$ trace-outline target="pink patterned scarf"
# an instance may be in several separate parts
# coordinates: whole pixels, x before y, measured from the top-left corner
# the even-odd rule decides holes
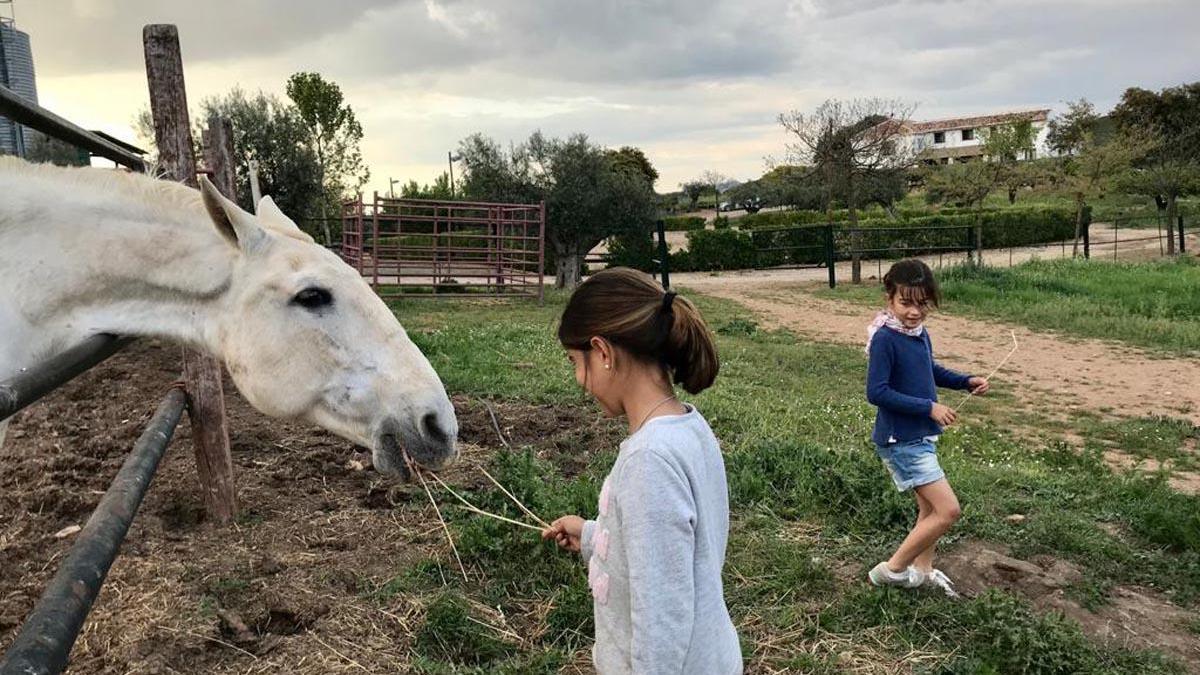
[[[923,323],[914,328],[908,328],[888,310],[881,310],[876,315],[872,322],[867,326],[867,334],[868,336],[865,351],[869,355],[870,344],[880,327],[886,326],[902,334],[915,337],[921,336],[925,331],[925,327]]]

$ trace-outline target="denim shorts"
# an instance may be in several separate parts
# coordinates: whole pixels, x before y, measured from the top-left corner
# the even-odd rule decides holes
[[[877,446],[877,453],[887,468],[897,488],[901,492],[938,481],[946,476],[937,459],[935,442],[927,439],[893,443],[885,446]]]

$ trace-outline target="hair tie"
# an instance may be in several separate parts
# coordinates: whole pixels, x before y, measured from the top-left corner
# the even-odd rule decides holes
[[[677,294],[673,291],[667,291],[664,295],[660,311],[665,314],[672,311],[673,302]]]

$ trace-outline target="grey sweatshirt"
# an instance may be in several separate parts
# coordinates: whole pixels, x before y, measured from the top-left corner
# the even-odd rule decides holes
[[[653,418],[621,444],[619,455],[601,490],[598,519],[585,522],[581,540],[582,557],[588,562],[589,582],[593,597],[596,632],[593,660],[600,675],[632,673],[645,674],[731,675],[743,672],[740,645],[723,598],[722,571],[729,529],[728,490],[722,455],[717,441],[704,417],[690,405],[686,414]]]

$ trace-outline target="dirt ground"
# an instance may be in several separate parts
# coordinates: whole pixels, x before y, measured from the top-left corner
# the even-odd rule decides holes
[[[197,492],[189,429],[183,421],[73,653],[72,673],[251,673],[410,672],[413,640],[424,612],[421,599],[400,594],[380,601],[370,591],[446,546],[421,488],[391,483],[369,468],[369,458],[351,444],[307,425],[271,420],[250,409],[227,383],[233,454],[242,508],[237,525],[219,530],[206,522]],[[0,650],[8,645],[73,540],[55,533],[84,523],[178,371],[178,348],[143,340],[18,416],[0,456]],[[1023,349],[997,378],[1025,384],[1012,391],[1053,392],[1069,408],[1183,415],[1197,422],[1200,392],[1185,383],[1200,381],[1200,362],[1169,361],[1095,341],[1074,341],[1017,330]],[[1111,643],[1164,648],[1197,669],[1200,659],[1186,613],[1142,588],[1114,588],[1113,601],[1094,614],[1065,597],[1062,589],[1079,571],[1056,559],[1021,561],[978,542],[965,542],[947,553],[945,567],[967,595],[993,585],[1021,593],[1043,608],[1059,610],[1079,620],[1089,634]],[[580,448],[612,450],[622,430],[590,410],[502,403],[493,405],[505,433],[515,445],[529,445],[571,470],[568,454]],[[767,321],[819,339],[860,344],[866,312],[862,307],[800,296],[788,285],[753,292],[712,286],[702,290],[746,303]],[[990,368],[1007,350],[1005,332],[992,324],[940,315],[933,329],[945,361],[969,368]],[[484,401],[456,396],[465,460],[445,475],[450,484],[483,485],[470,466],[485,460],[498,444]],[[531,630],[530,617],[496,616],[497,626],[518,635]],[[1171,370],[1172,394],[1137,384],[1154,378],[1158,368]],[[1189,400],[1190,410],[1163,408],[1162,400]],[[587,672],[585,654],[571,672]],[[1030,395],[1029,405],[1045,405],[1044,398]]]
[[[351,444],[308,425],[271,420],[250,409],[236,393],[227,393],[233,456],[241,506],[238,524],[221,530],[205,522],[197,487],[187,419],[181,424],[75,648],[70,673],[250,673],[409,672],[411,642],[423,610],[412,598],[397,597],[382,602],[368,597],[369,590],[404,572],[407,566],[446,545],[422,488],[391,483],[369,468],[369,457]],[[53,536],[65,527],[84,524],[178,371],[178,348],[142,340],[18,416],[0,456],[0,650],[8,645],[73,540]],[[510,404],[492,404],[509,440],[548,455],[584,447],[612,449],[620,439],[620,430],[591,411]],[[456,397],[464,461],[444,475],[451,484],[472,485],[485,479],[466,468],[485,459],[498,443],[484,401]],[[510,617],[510,629],[520,634],[522,617]]]

